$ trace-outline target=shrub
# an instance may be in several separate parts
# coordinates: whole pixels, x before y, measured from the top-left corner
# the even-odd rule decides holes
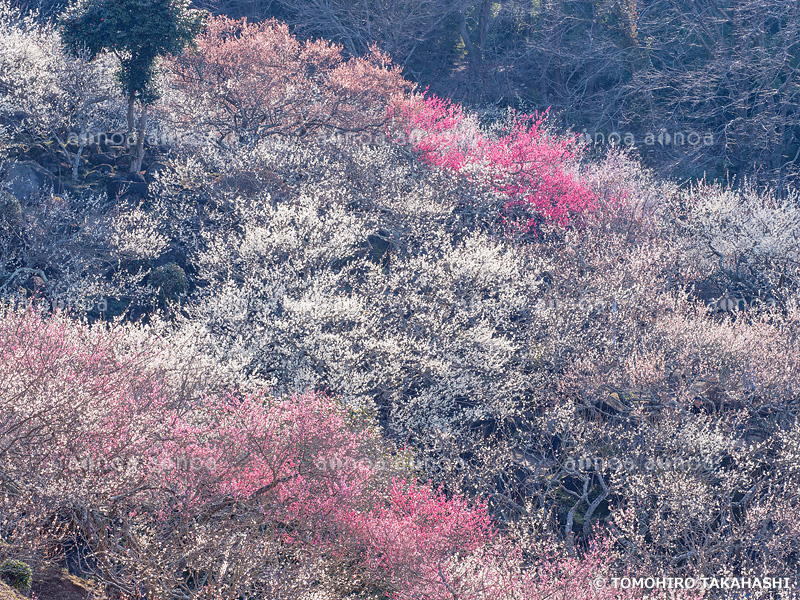
[[[32,581],[32,571],[30,566],[20,560],[6,559],[0,566],[0,578],[10,586],[15,589],[25,594],[30,590]]]
[[[0,3],[0,115],[37,134],[49,137],[49,128],[60,126],[66,100],[59,76],[64,66],[63,56],[60,51],[58,39],[54,32],[38,24],[30,17],[24,17],[17,11],[13,10],[7,2]]]
[[[13,230],[19,227],[22,222],[22,210],[21,205],[18,199],[7,191],[0,189],[0,231],[8,230]]]
[[[162,300],[178,300],[187,290],[187,279],[184,270],[178,265],[174,263],[169,263],[153,270],[149,279],[149,285],[158,290],[159,296]]]
[[[697,292],[707,302],[718,300],[725,294],[734,302],[742,298],[748,306],[755,300],[764,307],[769,302],[785,306],[800,290],[800,243],[797,233],[800,229],[800,211],[796,192],[790,192],[787,198],[780,199],[768,193],[760,193],[751,187],[735,190],[719,185],[701,184],[682,193],[668,212],[676,226],[671,237],[682,248],[681,265],[684,271],[696,274],[692,283],[697,285]]]

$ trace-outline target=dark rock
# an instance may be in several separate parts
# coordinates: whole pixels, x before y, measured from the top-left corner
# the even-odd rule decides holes
[[[19,161],[6,164],[3,169],[3,180],[11,194],[23,202],[28,202],[38,194],[50,190],[59,188],[58,181],[52,172],[33,161]]]
[[[118,171],[128,173],[131,162],[131,156],[127,155],[116,156],[115,162],[115,166]]]
[[[103,180],[89,182],[85,189],[89,193],[97,195],[101,195],[108,190],[106,190],[106,185]]]
[[[128,148],[133,137],[132,135],[130,140],[128,130],[122,129],[115,130],[101,133],[95,138],[99,141],[99,146],[103,152],[111,148]]]
[[[26,155],[32,159],[37,160],[41,157],[50,153],[48,148],[41,144],[35,144],[26,150]]]
[[[19,126],[28,117],[27,113],[20,111],[17,112],[4,114],[0,114],[0,125]]]
[[[366,242],[366,246],[369,252],[369,258],[374,262],[379,262],[388,258],[388,254],[387,253],[390,247],[390,240],[389,242],[390,233],[384,230],[379,230],[376,234],[368,235]]]
[[[99,152],[90,158],[90,163],[96,165],[107,165],[113,167],[116,163],[116,159],[111,155],[107,153]]]
[[[54,154],[48,153],[38,158],[37,161],[42,167],[56,174],[59,170],[63,170],[63,160]]]
[[[91,183],[105,179],[113,173],[113,167],[109,165],[105,164],[101,164],[96,166],[92,169],[86,173],[86,181]]]
[[[145,199],[148,195],[149,187],[141,175],[128,173],[122,177],[113,179],[107,183],[106,189],[109,199],[127,198],[133,201],[137,201]]]

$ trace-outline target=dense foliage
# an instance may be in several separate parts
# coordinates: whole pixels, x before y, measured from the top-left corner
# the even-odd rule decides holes
[[[509,112],[488,124],[457,104],[415,93],[380,53],[349,59],[331,42],[297,42],[283,25],[212,18],[196,46],[164,60],[152,112],[154,133],[140,180],[121,179],[129,164],[125,146],[110,135],[124,124],[127,106],[113,85],[114,56],[98,61],[65,56],[59,33],[4,8],[0,24],[0,119],[3,129],[0,209],[0,457],[2,553],[38,568],[50,559],[101,581],[107,595],[158,598],[589,599],[639,597],[647,590],[598,585],[619,577],[794,577],[798,569],[800,488],[798,223],[800,215],[794,191],[783,201],[756,191],[703,183],[685,188],[656,178],[623,151],[590,160],[548,120]],[[87,78],[71,89],[78,66]],[[750,597],[792,597],[758,591]]]
[[[563,126],[588,135],[593,146],[608,147],[610,135],[617,132],[617,145],[634,143],[648,164],[671,176],[742,183],[745,177],[781,189],[798,178],[798,69],[800,65],[800,7],[784,0],[554,0],[530,2],[511,0],[209,0],[203,5],[226,14],[261,19],[273,16],[288,20],[299,35],[311,38],[321,36],[342,44],[351,55],[360,56],[376,43],[404,67],[405,74],[440,95],[482,105],[511,105],[526,111],[553,109]]]
[[[158,97],[154,84],[156,61],[160,56],[177,52],[190,43],[203,27],[203,13],[189,9],[189,2],[172,0],[92,0],[75,6],[62,17],[61,33],[64,43],[76,53],[85,48],[91,59],[104,52],[112,52],[119,57],[119,67],[117,77],[125,95],[148,105]]]
[[[76,55],[83,54],[89,61],[104,53],[113,53],[118,60],[116,78],[128,100],[128,132],[134,131],[134,102],[139,101],[141,108],[137,137],[138,159],[131,162],[130,172],[138,173],[142,166],[144,137],[146,132],[147,107],[159,97],[155,81],[157,60],[165,55],[179,52],[192,42],[205,26],[205,13],[189,8],[189,0],[91,0],[85,0],[74,5],[61,17],[60,32],[64,44]]]
[[[197,40],[197,50],[175,57],[169,64],[176,96],[169,107],[180,119],[180,124],[194,136],[205,135],[221,141],[233,137],[235,142],[255,145],[269,135],[355,134],[379,132],[386,121],[386,105],[410,88],[386,57],[377,50],[363,58],[343,59],[341,49],[323,40],[301,43],[291,36],[286,25],[273,21],[256,24],[222,18],[211,20],[207,29]]]

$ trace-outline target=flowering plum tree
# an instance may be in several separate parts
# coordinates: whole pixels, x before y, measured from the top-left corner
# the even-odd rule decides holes
[[[31,312],[6,311],[0,317],[0,403],[4,417],[0,430],[0,468],[6,493],[0,508],[7,538],[18,545],[19,537],[9,533],[25,523],[45,537],[45,544],[66,543],[70,534],[83,545],[90,573],[123,594],[171,598],[300,597],[310,577],[342,592],[356,580],[362,588],[381,590],[398,598],[447,598],[459,586],[458,597],[481,598],[482,578],[505,582],[503,590],[528,597],[544,584],[520,574],[519,552],[500,538],[484,506],[472,507],[461,497],[448,497],[428,486],[400,479],[391,481],[368,460],[380,454],[376,429],[353,422],[336,402],[314,393],[277,400],[259,392],[245,397],[223,393],[188,405],[174,400],[167,385],[141,361],[153,359],[152,353],[125,355],[124,331],[112,333],[73,324],[59,314],[46,321]],[[495,559],[497,543],[518,558],[514,568]],[[574,577],[570,587],[577,593],[583,580]],[[599,565],[590,555],[587,565]]]
[[[84,51],[74,55],[65,53],[60,37],[52,24],[42,24],[29,15],[24,16],[5,2],[0,2],[0,116],[7,127],[3,143],[14,142],[29,137],[48,146],[54,140],[72,166],[72,179],[76,182],[85,144],[83,137],[88,129],[105,120],[116,109],[118,101],[109,91],[114,87],[109,67],[104,60],[89,61]],[[77,138],[78,149],[75,153],[68,148],[70,133]]]
[[[209,21],[207,30],[197,39],[197,48],[170,59],[169,66],[172,95],[171,108],[182,123],[222,140],[229,139],[254,144],[267,135],[309,135],[321,129],[336,132],[377,131],[386,120],[385,108],[396,96],[404,93],[411,87],[378,49],[363,57],[344,60],[339,47],[323,40],[301,43],[290,34],[287,26],[274,20],[257,23],[217,17]]]
[[[55,196],[26,209],[17,246],[0,243],[0,293],[9,298],[27,273],[46,274],[48,293],[77,290],[84,297],[132,298],[146,286],[141,265],[180,263],[189,282],[184,309],[154,334],[144,327],[84,328],[62,318],[5,313],[0,321],[0,449],[2,537],[17,550],[34,536],[51,546],[75,539],[92,561],[84,566],[117,591],[155,598],[293,598],[500,599],[625,597],[619,590],[593,588],[593,577],[630,573],[687,576],[733,573],[790,576],[797,572],[798,431],[798,210],[792,203],[703,185],[688,189],[657,181],[618,152],[574,175],[576,149],[553,138],[535,116],[485,130],[460,107],[412,98],[388,113],[430,168],[418,169],[398,143],[344,143],[303,133],[381,128],[391,93],[362,108],[355,83],[346,92],[330,74],[351,64],[326,45],[299,44],[276,26],[221,21],[216,39],[229,55],[209,61],[215,47],[170,58],[165,113],[234,143],[179,148],[153,178],[148,203],[108,207]],[[34,61],[17,28],[2,27],[3,79],[15,88],[2,105],[10,111],[28,79],[17,64],[30,64],[41,84],[58,60]],[[699,288],[712,285],[766,299],[726,316],[699,301]],[[397,442],[418,460],[415,470],[379,468],[374,458],[390,456]],[[176,349],[190,338],[202,354],[203,373],[184,386],[189,356]],[[511,231],[558,232],[529,245],[499,236],[502,215]],[[24,109],[48,111],[48,93],[38,88]],[[177,75],[189,65],[220,77],[185,81]],[[597,523],[606,533],[598,552],[590,548]],[[231,87],[243,110],[230,105],[218,85]],[[364,62],[379,83],[394,77]]]
[[[579,223],[595,206],[595,199],[590,189],[567,170],[569,162],[578,155],[573,140],[555,138],[547,135],[545,128],[545,115],[516,115],[507,131],[492,136],[481,131],[476,122],[465,113],[461,106],[435,97],[414,96],[400,106],[396,113],[413,148],[426,163],[436,165],[485,183],[506,198],[503,218],[509,233],[535,232],[541,222],[546,221],[562,226]]]

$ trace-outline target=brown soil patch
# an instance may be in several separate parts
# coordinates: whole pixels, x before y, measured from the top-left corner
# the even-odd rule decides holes
[[[39,600],[102,600],[101,590],[95,589],[93,582],[79,578],[68,573],[66,569],[55,567],[50,567],[34,573],[31,592]],[[0,596],[0,600],[6,600],[4,597]]]

